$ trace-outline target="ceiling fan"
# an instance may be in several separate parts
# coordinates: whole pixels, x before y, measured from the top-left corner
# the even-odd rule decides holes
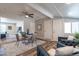
[[[33,13],[29,13],[25,11],[22,12],[26,18],[31,17],[32,19],[34,14]]]

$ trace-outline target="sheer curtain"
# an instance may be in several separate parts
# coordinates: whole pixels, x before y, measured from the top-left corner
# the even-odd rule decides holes
[[[64,32],[67,33],[71,33],[71,23],[69,22],[65,22],[64,25]]]
[[[79,22],[72,22],[72,33],[79,32]]]
[[[79,22],[65,22],[64,25],[64,32],[67,33],[72,33],[79,32]]]

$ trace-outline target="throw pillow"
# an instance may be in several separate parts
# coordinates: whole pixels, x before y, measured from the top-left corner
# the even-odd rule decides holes
[[[74,36],[70,36],[69,34],[68,39],[69,40],[73,40],[74,38]]]
[[[52,48],[53,49],[48,50],[48,54],[51,56],[55,56],[56,50]]]

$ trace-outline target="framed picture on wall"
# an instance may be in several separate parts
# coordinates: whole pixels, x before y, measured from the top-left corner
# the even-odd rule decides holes
[[[12,26],[8,26],[8,30],[12,30]]]
[[[42,24],[38,24],[37,26],[37,30],[43,31],[42,30]]]

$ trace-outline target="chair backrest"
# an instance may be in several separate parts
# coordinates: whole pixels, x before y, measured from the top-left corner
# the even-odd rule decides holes
[[[32,36],[33,41],[34,40],[36,39],[34,33]]]
[[[16,36],[17,41],[19,41],[19,35],[17,33]]]
[[[67,46],[66,45],[60,42],[57,42],[57,48],[63,47]]]

